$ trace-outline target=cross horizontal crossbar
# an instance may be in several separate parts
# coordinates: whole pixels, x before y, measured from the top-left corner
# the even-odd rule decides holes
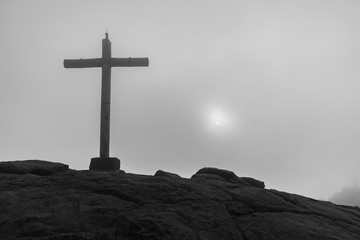
[[[98,67],[102,67],[105,65],[110,65],[110,67],[136,67],[149,66],[149,59],[147,58],[112,58],[108,59],[100,58],[96,58],[92,59],[65,59],[64,62],[64,67],[67,68],[87,68]]]

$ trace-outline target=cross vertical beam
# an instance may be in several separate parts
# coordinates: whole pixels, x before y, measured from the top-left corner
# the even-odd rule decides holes
[[[106,33],[106,38],[102,40],[102,58],[84,59],[64,59],[64,68],[83,68],[102,67],[101,104],[100,131],[100,156],[91,159],[90,170],[105,171],[116,171],[120,169],[120,160],[115,157],[109,157],[110,137],[110,113],[111,91],[111,67],[145,67],[149,66],[149,58],[112,58],[111,53],[111,43],[108,37],[108,33]]]
[[[101,103],[101,107],[100,130],[100,158],[109,158],[109,153],[110,131],[110,112],[111,90],[111,67],[110,63],[111,59],[111,43],[108,38],[108,34],[106,34],[106,38],[102,40],[102,57],[103,61],[102,72]]]

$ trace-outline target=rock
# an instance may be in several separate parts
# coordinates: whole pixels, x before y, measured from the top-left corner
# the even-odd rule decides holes
[[[239,177],[233,172],[228,170],[221,169],[215,168],[207,167],[199,170],[194,174],[209,174],[216,175],[224,179],[229,182],[230,181]]]
[[[249,184],[254,187],[261,188],[265,188],[265,186],[264,182],[257,180],[253,178],[247,177],[240,177],[241,180]]]
[[[181,178],[180,176],[174,173],[166,172],[167,171],[158,170],[155,174],[154,176],[158,177],[162,177],[177,178]]]
[[[140,239],[233,240],[304,240],[326,239],[339,240],[360,240],[360,209],[355,207],[345,207],[275,190],[265,189],[248,185],[243,186],[224,179],[215,174],[213,178],[206,179],[210,174],[195,174],[193,179],[173,177],[158,177],[116,172],[78,171],[70,170],[45,176],[30,174],[0,173],[0,239],[55,239],[59,240],[72,239],[110,239],[131,240]]]
[[[10,161],[0,162],[0,173],[24,174],[33,174],[41,176],[51,175],[51,174],[63,172],[68,171],[69,169],[68,165],[64,165],[66,164],[52,162],[39,160],[25,160],[23,161]]]
[[[225,180],[225,181],[237,184],[241,186],[250,186],[260,188],[265,188],[265,186],[264,182],[248,177],[239,177],[233,172],[228,170],[215,168],[211,168],[207,167],[208,168],[203,168],[201,169],[190,178],[195,179],[201,178],[204,179],[212,179]]]
[[[207,174],[203,173],[205,174],[199,173],[201,174],[196,173],[198,174],[194,174],[191,178],[192,179],[202,179],[213,180],[226,181],[225,179],[220,176],[212,174]]]

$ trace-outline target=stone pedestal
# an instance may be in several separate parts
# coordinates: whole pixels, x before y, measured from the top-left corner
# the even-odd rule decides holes
[[[94,157],[96,158],[92,158],[91,161],[89,169],[91,170],[98,171],[106,171],[104,172],[118,171],[120,168],[120,161],[118,158],[114,157]]]

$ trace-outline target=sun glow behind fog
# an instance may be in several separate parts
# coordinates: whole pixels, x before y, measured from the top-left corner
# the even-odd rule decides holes
[[[236,126],[238,121],[233,115],[230,111],[223,107],[209,107],[205,115],[206,119],[206,129],[207,133],[215,137],[227,137],[236,133]]]

